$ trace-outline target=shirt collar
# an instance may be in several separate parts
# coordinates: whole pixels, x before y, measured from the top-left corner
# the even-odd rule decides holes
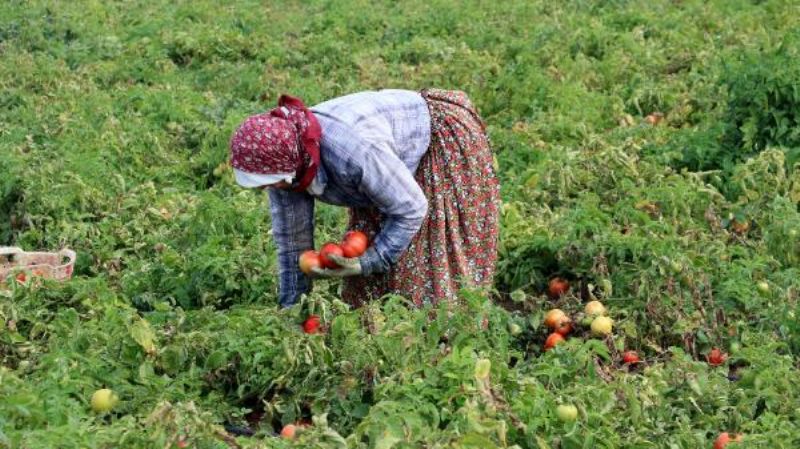
[[[324,168],[324,164],[320,164],[314,177],[311,183],[306,190],[310,194],[313,196],[321,196],[323,193],[327,184],[327,175]]]

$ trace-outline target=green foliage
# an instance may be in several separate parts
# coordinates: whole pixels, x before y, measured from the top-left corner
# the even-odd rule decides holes
[[[66,283],[14,280],[0,288],[0,448],[171,448],[183,441],[196,448],[538,448],[706,448],[723,431],[744,433],[746,448],[800,447],[800,324],[800,189],[796,4],[790,1],[440,1],[240,2],[3,2],[0,14],[0,243],[35,249],[75,248],[79,255],[74,279]],[[496,154],[503,197],[499,262],[492,291],[465,291],[458,306],[417,309],[393,295],[352,311],[338,299],[338,282],[320,280],[299,307],[276,310],[276,257],[264,195],[237,188],[226,162],[229,134],[244,116],[268,108],[283,91],[299,95],[311,104],[358,90],[391,87],[417,89],[430,86],[466,90],[486,120]],[[566,342],[544,353],[543,312],[557,306],[575,318],[575,332]],[[581,316],[585,301],[601,299],[615,322],[613,336],[593,339]],[[342,209],[319,205],[317,242],[339,238],[346,218]],[[88,402],[98,388],[112,388],[122,400],[110,413],[94,414]],[[554,301],[542,293],[555,274],[570,280],[571,293]],[[274,437],[283,424],[309,421],[293,442]],[[322,317],[323,335],[305,335],[300,325],[311,312]],[[725,365],[711,368],[703,357],[714,346],[731,354]],[[554,413],[558,404],[576,405],[579,419],[565,424]],[[632,368],[621,364],[620,352],[635,348],[645,362]],[[255,436],[232,439],[230,425],[254,428]]]
[[[800,147],[800,117],[797,112],[800,107],[800,68],[796,63],[800,50],[800,35],[796,33],[786,35],[774,50],[750,51],[743,53],[732,63],[727,66],[720,81],[728,90],[728,103],[726,141],[732,148],[740,148],[742,153],[737,159],[747,156],[773,145],[784,146],[789,148]]]
[[[0,244],[6,244],[10,243],[13,230],[17,227],[21,227],[22,223],[22,218],[16,210],[20,199],[21,191],[21,181],[18,177],[20,172],[20,167],[13,159],[0,156],[0,173],[4,173],[0,181]]]

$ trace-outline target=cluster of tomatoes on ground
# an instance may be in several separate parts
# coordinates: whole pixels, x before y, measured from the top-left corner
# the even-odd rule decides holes
[[[567,336],[574,331],[573,319],[561,309],[556,308],[550,310],[545,314],[544,323],[551,332],[546,339],[544,345],[544,350],[548,351],[565,340]],[[599,300],[592,300],[585,305],[583,317],[581,323],[588,325],[593,335],[600,337],[605,337],[611,335],[613,328],[613,320],[606,315],[607,311],[604,305]],[[548,283],[547,295],[554,301],[569,292],[570,286],[568,281],[559,277],[555,277]],[[628,351],[623,355],[624,363],[636,363],[640,361],[635,351]]]
[[[561,309],[556,308],[548,311],[545,316],[544,323],[551,333],[547,337],[544,343],[544,350],[548,351],[565,340],[568,335],[573,331],[573,320]],[[611,335],[613,328],[613,320],[606,315],[607,311],[604,305],[598,300],[592,300],[585,305],[581,323],[590,327],[592,335],[603,338]],[[556,276],[548,282],[547,296],[555,300],[568,293],[570,286],[567,280]],[[727,359],[728,355],[716,347],[711,349],[705,357],[707,362],[710,366],[717,367],[723,365]],[[577,418],[577,408],[570,404],[560,404],[555,412],[562,421],[570,422]],[[716,438],[713,449],[722,449],[730,442],[742,442],[742,435],[723,432]],[[627,350],[622,355],[622,363],[627,366],[634,366],[642,362],[637,352],[632,350]]]
[[[361,231],[353,230],[346,233],[343,240],[340,244],[328,242],[321,247],[319,252],[312,250],[305,251],[300,255],[298,263],[301,270],[307,275],[313,275],[313,268],[327,268],[332,269],[341,268],[334,261],[330,259],[330,255],[335,255],[340,257],[353,258],[361,256],[367,249],[369,242],[367,235]]]
[[[555,308],[548,311],[544,319],[544,324],[551,332],[546,339],[544,345],[544,350],[547,351],[564,341],[573,330],[573,321],[563,310]],[[581,322],[590,328],[592,335],[603,337],[611,335],[613,328],[613,320],[606,315],[607,311],[604,305],[599,300],[592,300],[585,305],[583,317]],[[569,282],[563,278],[557,277],[550,280],[546,294],[552,299],[558,299],[569,291]],[[727,354],[715,347],[705,356],[708,364],[715,367],[723,365],[727,359]],[[627,364],[641,363],[641,359],[636,351],[629,350],[622,353],[622,363]]]

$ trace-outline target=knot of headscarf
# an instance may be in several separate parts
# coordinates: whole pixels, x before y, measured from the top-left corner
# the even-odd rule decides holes
[[[321,137],[321,128],[316,118],[300,99],[287,95],[283,95],[279,98],[277,107],[265,113],[250,116],[235,130],[230,142],[230,158],[232,167],[245,172],[257,174],[272,174],[293,172],[296,174],[293,190],[303,191],[310,185],[315,176],[320,164],[320,153],[319,144]]]

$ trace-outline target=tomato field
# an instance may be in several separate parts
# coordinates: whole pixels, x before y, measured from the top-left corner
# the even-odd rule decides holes
[[[70,282],[10,277],[0,289],[0,447],[15,448],[536,448],[799,448],[800,436],[800,4],[791,0],[598,0],[418,1],[77,1],[6,0],[0,6],[0,245],[36,250],[74,249],[79,256]],[[502,186],[501,236],[496,279],[490,291],[465,291],[459,305],[418,310],[396,295],[352,311],[338,297],[339,281],[319,281],[298,307],[278,310],[275,254],[266,195],[237,187],[227,161],[230,134],[243,117],[272,107],[280,93],[293,93],[311,104],[359,90],[428,87],[467,91],[488,124]],[[347,221],[344,209],[317,205],[316,243],[341,238]]]

